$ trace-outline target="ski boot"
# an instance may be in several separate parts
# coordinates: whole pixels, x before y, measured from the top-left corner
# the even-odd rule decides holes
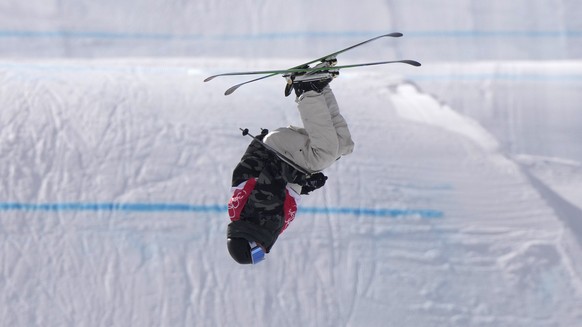
[[[326,59],[312,68],[314,70],[304,73],[292,73],[283,75],[287,81],[287,85],[285,89],[285,96],[289,96],[294,88],[297,97],[300,97],[304,93],[312,90],[319,93],[339,74],[339,70],[335,70],[331,69],[337,64],[337,60],[334,56]],[[299,68],[303,69],[307,69],[311,68],[307,65]]]

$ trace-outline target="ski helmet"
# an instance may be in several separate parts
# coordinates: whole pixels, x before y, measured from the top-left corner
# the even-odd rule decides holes
[[[265,252],[262,247],[255,242],[254,241],[250,242],[243,238],[227,238],[227,244],[228,250],[231,256],[237,263],[242,264],[257,264],[265,259]]]
[[[251,264],[252,262],[249,243],[246,239],[240,238],[227,238],[227,244],[228,250],[231,256],[237,263],[242,264]]]

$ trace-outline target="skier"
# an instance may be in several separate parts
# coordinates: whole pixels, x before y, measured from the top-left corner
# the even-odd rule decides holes
[[[334,94],[328,84],[339,72],[327,70],[309,74],[287,76],[297,97],[296,102],[304,128],[292,126],[269,132],[265,130],[250,144],[233,172],[232,183],[233,194],[228,205],[231,222],[227,230],[227,248],[233,259],[240,264],[255,264],[263,260],[281,234],[294,218],[300,198],[300,194],[306,194],[323,186],[327,178],[321,172],[342,156],[352,153],[354,145],[346,122],[340,113]],[[305,174],[283,160],[281,156],[285,157],[310,174]],[[292,90],[287,87],[286,96]],[[269,147],[277,152],[271,151]]]

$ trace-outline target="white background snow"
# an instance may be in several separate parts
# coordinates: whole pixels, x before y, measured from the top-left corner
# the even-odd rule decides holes
[[[0,326],[582,326],[582,5],[578,0],[450,1],[363,0],[359,1],[270,1],[0,0]],[[356,142],[355,152],[327,170],[327,186],[304,199],[295,221],[279,239],[265,262],[255,266],[239,266],[228,256],[225,240],[231,172],[249,142],[237,128],[275,128],[300,122],[293,98],[283,98],[284,79],[276,77],[246,86],[226,98],[223,90],[245,78],[222,78],[203,84],[204,77],[226,71],[286,68],[377,35],[397,31],[405,33],[402,39],[383,39],[338,58],[340,64],[399,59],[416,59],[423,67],[392,65],[342,71],[332,85]]]

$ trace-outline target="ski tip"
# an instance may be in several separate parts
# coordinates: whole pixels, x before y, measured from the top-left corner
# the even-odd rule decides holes
[[[208,77],[203,81],[206,82],[210,81],[216,77],[218,76],[215,75],[213,76]]]
[[[236,85],[230,88],[225,91],[224,95],[227,96],[235,92],[240,86],[241,85]]]
[[[403,35],[403,34],[399,32],[396,32],[392,33],[386,34],[387,36],[396,37],[402,37]]]
[[[421,63],[417,61],[413,60],[405,60],[401,62],[414,66],[418,67],[421,66]]]

